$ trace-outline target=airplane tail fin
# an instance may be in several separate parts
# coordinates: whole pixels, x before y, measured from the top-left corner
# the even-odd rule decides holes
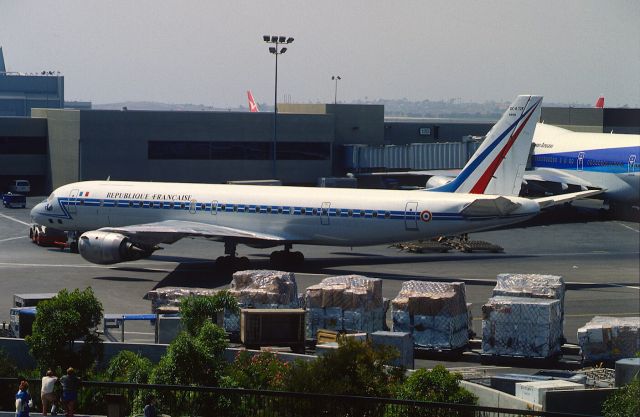
[[[595,107],[598,108],[604,108],[605,97],[604,96],[600,96],[597,100],[595,104]]]
[[[259,109],[257,103],[256,103],[251,91],[252,90],[248,90],[247,93],[249,105],[250,112],[259,112]]]
[[[519,194],[526,164],[530,150],[536,123],[540,116],[542,97],[530,95],[519,95],[505,112],[501,118],[491,129],[480,147],[454,180],[442,186],[429,189],[433,191],[514,196]]]

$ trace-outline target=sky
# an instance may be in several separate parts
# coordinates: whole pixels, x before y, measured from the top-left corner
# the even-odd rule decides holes
[[[251,90],[259,103],[273,103],[275,59],[262,39],[264,34],[289,36],[296,39],[278,59],[278,100],[300,103],[333,102],[335,83],[330,77],[339,74],[338,102],[381,99],[487,101],[510,101],[518,94],[543,94],[546,102],[570,104],[593,103],[599,95],[605,95],[607,107],[640,107],[640,1],[544,0],[533,1],[457,0],[373,0],[271,1],[159,0],[0,0],[0,40],[8,71],[32,72],[44,70],[60,71],[65,77],[65,100],[91,101],[96,104],[130,101],[201,104],[218,107],[247,106],[246,90]]]

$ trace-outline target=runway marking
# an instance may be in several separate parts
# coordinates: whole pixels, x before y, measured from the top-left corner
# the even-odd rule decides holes
[[[29,237],[27,236],[18,236],[20,237],[16,237],[3,239],[0,240],[0,244],[2,242],[13,241],[11,240],[25,239]]]
[[[609,313],[595,314],[595,315],[606,316],[620,316],[624,317],[628,316],[630,317],[634,317],[638,316],[638,312],[635,312],[631,313]],[[593,313],[585,313],[583,314],[579,314],[565,315],[565,317],[593,317],[594,315]]]
[[[27,226],[30,226],[30,224],[22,221],[13,217],[5,215],[1,213],[0,212],[0,217],[2,217],[13,221]]]
[[[627,225],[619,222],[614,222],[617,224],[621,226],[637,233],[640,233],[640,230],[634,229],[634,228]]]

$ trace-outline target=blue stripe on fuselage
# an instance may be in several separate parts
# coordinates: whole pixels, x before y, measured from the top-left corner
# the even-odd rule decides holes
[[[612,173],[623,173],[640,171],[640,147],[624,147],[620,148],[609,148],[566,152],[538,154],[532,156],[532,168],[551,168],[567,170],[576,170],[593,172]],[[581,153],[583,155],[582,160],[579,159]],[[631,156],[635,154],[635,161]]]

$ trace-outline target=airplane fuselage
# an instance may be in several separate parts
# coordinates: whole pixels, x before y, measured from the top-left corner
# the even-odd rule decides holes
[[[470,232],[518,222],[537,214],[540,209],[535,202],[517,197],[509,198],[520,206],[508,214],[465,215],[460,212],[472,202],[479,199],[493,199],[497,196],[412,191],[288,187],[103,181],[90,181],[71,184],[58,188],[48,200],[33,208],[32,215],[35,222],[68,231],[83,231],[175,220],[214,225],[276,236],[287,242],[342,246],[361,246]]]
[[[637,202],[640,198],[640,135],[572,132],[568,130],[543,124],[538,124],[534,134],[534,150],[531,161],[533,171],[552,175],[558,171],[579,179],[591,186],[605,189],[604,198],[608,200],[619,202]]]

